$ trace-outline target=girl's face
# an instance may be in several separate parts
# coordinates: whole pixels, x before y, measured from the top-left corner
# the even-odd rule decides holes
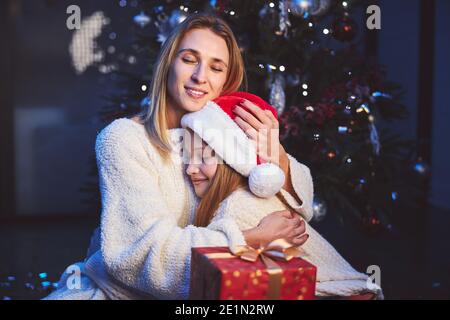
[[[194,29],[186,33],[179,46],[169,70],[168,79],[169,110],[176,113],[180,119],[183,114],[187,112],[191,112],[200,110],[208,100],[213,100],[219,96],[226,81],[229,59],[229,54],[226,41],[208,29]]]
[[[188,150],[189,162],[186,172],[190,178],[197,196],[201,198],[205,195],[216,173],[218,164],[218,159],[213,150],[196,135],[191,132],[190,146],[187,146],[186,151]]]

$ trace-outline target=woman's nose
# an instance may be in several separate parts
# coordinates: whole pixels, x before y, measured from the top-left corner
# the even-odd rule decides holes
[[[202,64],[198,64],[197,67],[191,77],[194,81],[198,83],[202,83],[206,82],[206,72],[205,68]]]

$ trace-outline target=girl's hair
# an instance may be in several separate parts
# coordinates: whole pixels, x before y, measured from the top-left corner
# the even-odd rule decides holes
[[[212,180],[208,189],[200,201],[196,211],[194,225],[200,227],[206,227],[211,221],[221,202],[227,198],[228,196],[241,187],[248,188],[248,179],[240,174],[228,165],[223,162],[218,165],[216,173]],[[286,201],[279,191],[276,195],[281,202],[290,210],[294,210]]]
[[[246,90],[246,77],[243,59],[237,42],[231,29],[224,20],[210,13],[196,13],[189,16],[173,30],[171,34],[166,40],[163,45],[155,63],[151,82],[149,95],[150,103],[148,107],[139,114],[139,118],[143,123],[150,140],[154,146],[158,149],[161,155],[164,159],[168,159],[169,153],[171,149],[169,139],[167,132],[168,126],[167,110],[168,92],[167,84],[169,71],[172,63],[175,58],[178,47],[186,33],[194,29],[208,29],[220,37],[225,40],[229,53],[229,65],[227,75],[227,79],[224,85],[221,95],[230,93],[239,90]]]

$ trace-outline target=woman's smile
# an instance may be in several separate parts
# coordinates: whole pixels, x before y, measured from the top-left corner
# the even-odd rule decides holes
[[[198,89],[191,87],[185,86],[186,92],[188,96],[196,100],[201,99],[206,96],[207,92],[203,90]]]

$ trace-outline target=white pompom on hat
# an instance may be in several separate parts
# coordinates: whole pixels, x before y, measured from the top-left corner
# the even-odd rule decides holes
[[[284,173],[278,165],[271,163],[262,163],[256,151],[256,147],[242,129],[236,124],[234,120],[236,116],[233,110],[236,107],[245,99],[250,101],[262,109],[271,111],[277,119],[277,111],[269,104],[257,96],[246,92],[235,92],[231,94],[222,96],[212,101],[210,101],[199,111],[188,113],[182,117],[181,124],[183,128],[190,128],[204,141],[231,167],[239,173],[248,178],[249,184],[249,188],[253,194],[264,199],[272,196],[279,192],[285,183],[285,177]]]

